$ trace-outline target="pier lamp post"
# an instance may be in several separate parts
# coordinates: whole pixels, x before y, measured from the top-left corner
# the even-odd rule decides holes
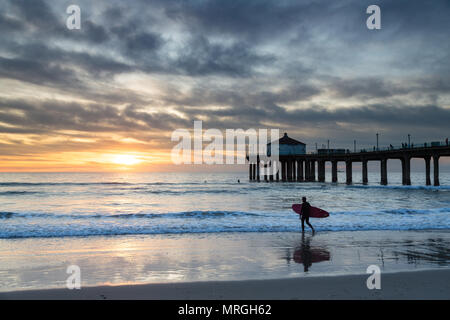
[[[379,149],[379,133],[376,133],[376,138],[377,152]]]
[[[354,140],[354,151],[356,154],[356,140]]]
[[[410,149],[411,145],[410,140],[411,136],[412,135],[408,134],[408,146]]]

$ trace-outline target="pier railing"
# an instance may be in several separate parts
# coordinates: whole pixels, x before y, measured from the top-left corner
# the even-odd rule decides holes
[[[337,149],[320,149],[329,152],[323,152],[321,153],[315,150],[313,151],[309,151],[307,154],[315,155],[320,154],[324,154],[328,153],[331,154],[354,153],[372,152],[381,151],[403,150],[406,149],[420,149],[425,148],[442,147],[449,146],[448,142],[442,141],[431,141],[433,142],[415,143],[400,145],[394,145],[379,147],[378,148],[374,146],[373,147],[359,148],[356,151],[351,149],[338,149],[340,150],[344,150],[344,152],[339,152],[333,151]]]

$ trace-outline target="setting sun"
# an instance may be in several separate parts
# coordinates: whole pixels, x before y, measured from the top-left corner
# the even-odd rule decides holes
[[[116,164],[129,166],[137,164],[141,162],[142,161],[132,155],[118,155],[114,157],[112,162]]]

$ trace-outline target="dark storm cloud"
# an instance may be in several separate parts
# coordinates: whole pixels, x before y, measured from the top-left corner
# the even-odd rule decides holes
[[[301,123],[305,122],[320,123],[329,123],[338,122],[359,124],[364,125],[365,123],[376,124],[383,126],[388,126],[403,125],[419,127],[438,127],[445,130],[450,116],[450,109],[443,108],[436,106],[409,106],[406,108],[403,106],[397,106],[374,104],[376,105],[354,107],[350,108],[343,108],[335,110],[326,110],[322,108],[312,108],[304,110],[299,110],[294,113],[298,116],[293,118]],[[286,121],[292,119],[289,113],[283,115]]]
[[[8,2],[13,6],[13,11],[17,12],[19,18],[24,21],[37,27],[42,28],[42,30],[55,29],[59,24],[59,22],[52,10],[50,5],[46,1],[42,0],[35,0],[31,1],[23,0],[14,0]]]
[[[133,1],[126,5],[121,1],[94,2],[81,0],[82,16],[82,30],[72,31],[65,28],[65,7],[61,3],[51,6],[49,1],[12,0],[1,4],[0,26],[1,30],[0,77],[51,88],[91,102],[86,104],[51,101],[3,100],[0,110],[12,111],[0,113],[0,121],[8,125],[1,128],[1,132],[49,132],[66,129],[90,132],[121,131],[132,134],[137,131],[164,130],[192,126],[192,120],[202,117],[208,117],[208,127],[227,128],[275,125],[288,129],[321,127],[326,132],[349,137],[353,134],[348,126],[378,126],[392,132],[397,128],[413,126],[425,136],[427,132],[448,131],[450,79],[450,43],[448,39],[450,5],[449,1],[377,1],[382,10],[382,30],[370,32],[365,25],[367,6],[374,3],[368,0],[324,1],[270,1],[260,0],[222,1],[177,1],[173,0]],[[139,73],[149,77],[157,84],[157,94],[144,93],[116,85],[117,76],[128,73]],[[162,111],[161,105],[180,112],[183,117]]]
[[[388,80],[377,78],[362,78],[346,79],[334,78],[327,87],[327,88],[337,96],[341,98],[353,98],[355,97],[363,99],[380,98],[387,98],[410,94],[410,93],[418,95],[429,95],[450,94],[450,76],[435,76],[418,79],[405,79],[400,83]]]
[[[21,21],[25,25],[31,25],[36,28],[27,33],[23,34],[23,41],[15,41],[22,45],[31,41],[45,43],[49,47],[53,47],[53,41],[72,41],[72,45],[68,46],[69,50],[80,43],[96,44],[94,48],[102,52],[108,52],[115,55],[122,60],[127,60],[137,68],[151,72],[195,75],[222,74],[235,76],[239,75],[246,76],[251,74],[253,67],[269,61],[269,54],[261,55],[254,52],[250,43],[233,43],[229,44],[217,43],[212,43],[203,36],[205,30],[190,30],[191,35],[185,43],[179,47],[178,52],[174,52],[176,57],[168,58],[168,52],[158,52],[167,41],[174,41],[163,39],[164,26],[158,26],[157,31],[149,31],[146,27],[153,25],[144,19],[145,13],[151,11],[152,7],[144,6],[133,15],[124,17],[123,13],[111,7],[104,9],[103,20],[94,21],[82,19],[82,30],[70,31],[65,26],[65,20],[56,15],[54,11],[65,9],[61,6],[53,7],[49,6],[47,2],[40,0],[30,4],[26,1],[11,1],[12,13],[16,13],[16,19],[5,20],[9,25],[14,21]],[[59,63],[58,55],[54,55],[53,64]],[[101,63],[97,69],[102,67]]]
[[[56,65],[82,68],[84,71],[96,76],[103,74],[110,74],[124,72],[134,70],[131,66],[99,54],[91,54],[87,52],[81,52],[48,47],[44,44],[32,42],[28,44],[14,47],[14,52],[20,54],[20,56],[27,60],[34,60],[44,66]],[[39,60],[35,58],[39,56]]]
[[[4,15],[0,14],[0,30],[2,30],[2,32],[20,32],[24,30],[25,28],[24,24],[19,19],[15,18],[8,17]]]
[[[405,94],[411,91],[406,88],[382,79],[376,78],[369,78],[347,79],[340,79],[336,78],[333,82],[330,89],[334,91],[337,95],[344,98],[353,97],[373,98],[377,98],[390,97],[396,95]]]
[[[74,42],[74,43],[79,42],[85,42],[97,45],[107,42],[110,38],[110,34],[104,27],[93,22],[88,20],[82,22],[82,26],[81,30],[77,30],[76,32],[63,28],[59,29],[56,35],[66,40],[70,40]],[[58,24],[61,25],[61,22]]]
[[[115,21],[113,22],[121,21],[124,15],[124,9],[121,7],[109,7],[105,9],[103,13],[104,18],[109,21]]]
[[[309,6],[293,1],[289,3],[281,1],[268,1],[262,0],[236,1],[195,1],[190,3],[181,1],[169,1],[165,11],[167,16],[175,20],[180,21],[198,30],[220,34],[226,34],[239,37],[244,37],[250,40],[260,39],[260,35],[282,35],[282,32],[291,27],[300,21],[299,16],[300,10]]]
[[[73,102],[72,103],[50,100],[37,103],[36,102],[19,100],[0,100],[0,122],[9,125],[2,128],[1,132],[6,133],[18,132],[23,133],[48,133],[60,130],[71,130],[89,132],[121,132],[155,130],[164,130],[176,128],[178,126],[184,126],[191,124],[187,121],[175,116],[164,113],[150,114],[141,110],[141,108],[130,105],[121,110],[115,107],[101,104],[93,104],[85,105]]]
[[[41,62],[33,60],[20,59],[9,59],[0,57],[0,77],[2,77],[19,80],[36,84],[50,85],[55,83],[62,87],[74,85],[79,81],[73,76],[73,72],[68,69],[65,69],[59,66],[54,66],[42,64]]]
[[[283,86],[283,89],[275,91],[269,91],[266,89],[267,83],[263,82],[264,83],[247,86],[233,87],[226,89],[202,85],[194,88],[187,93],[182,94],[174,92],[170,92],[164,99],[168,103],[181,106],[178,110],[187,109],[191,109],[196,107],[200,110],[211,105],[220,106],[225,106],[231,108],[238,108],[243,112],[247,112],[242,106],[248,106],[250,111],[262,107],[269,109],[274,107],[277,109],[279,104],[285,104],[293,102],[304,101],[321,93],[321,87],[300,83]]]
[[[197,114],[210,117],[212,121],[217,121],[218,125],[223,117],[234,119],[239,118],[239,124],[243,121],[256,126],[260,126],[265,122],[277,123],[285,127],[293,127],[300,126],[306,128],[311,128],[317,125],[324,127],[336,126],[339,123],[352,124],[364,126],[365,124],[376,125],[383,127],[410,126],[429,128],[431,127],[438,128],[444,131],[448,130],[448,122],[450,118],[450,108],[443,108],[435,105],[417,106],[398,106],[374,104],[367,106],[357,106],[349,108],[341,108],[333,110],[319,106],[316,106],[289,111],[277,105],[257,108],[243,105],[237,107],[218,110],[206,110],[202,108],[186,108],[181,110],[193,117]],[[230,120],[229,125],[234,120]],[[208,120],[208,124],[212,123]]]
[[[161,46],[163,42],[159,35],[152,33],[144,32],[137,34],[130,37],[126,40],[126,44],[127,48],[132,55],[137,51],[148,51],[148,50],[152,51],[157,49]]]
[[[205,37],[198,37],[189,43],[189,46],[182,52],[180,57],[175,62],[176,68],[180,69],[189,75],[200,75],[221,74],[231,76],[247,76],[251,74],[254,66],[273,62],[273,57],[258,55],[249,50],[245,43],[239,43],[228,46],[210,43]]]
[[[423,1],[419,0],[413,1],[396,1],[382,0],[378,3],[382,9],[385,16],[385,20],[398,28],[396,31],[401,33],[408,34],[413,37],[417,35],[425,36],[426,35],[431,38],[442,35],[446,36],[448,35],[447,31],[450,26],[450,22],[448,18],[448,13],[450,9],[450,2],[445,0],[431,1]],[[400,11],[404,14],[399,15]]]

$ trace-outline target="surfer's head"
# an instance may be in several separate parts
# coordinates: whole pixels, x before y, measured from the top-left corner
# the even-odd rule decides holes
[[[304,195],[302,198],[303,203],[304,202],[306,202],[306,197]]]

